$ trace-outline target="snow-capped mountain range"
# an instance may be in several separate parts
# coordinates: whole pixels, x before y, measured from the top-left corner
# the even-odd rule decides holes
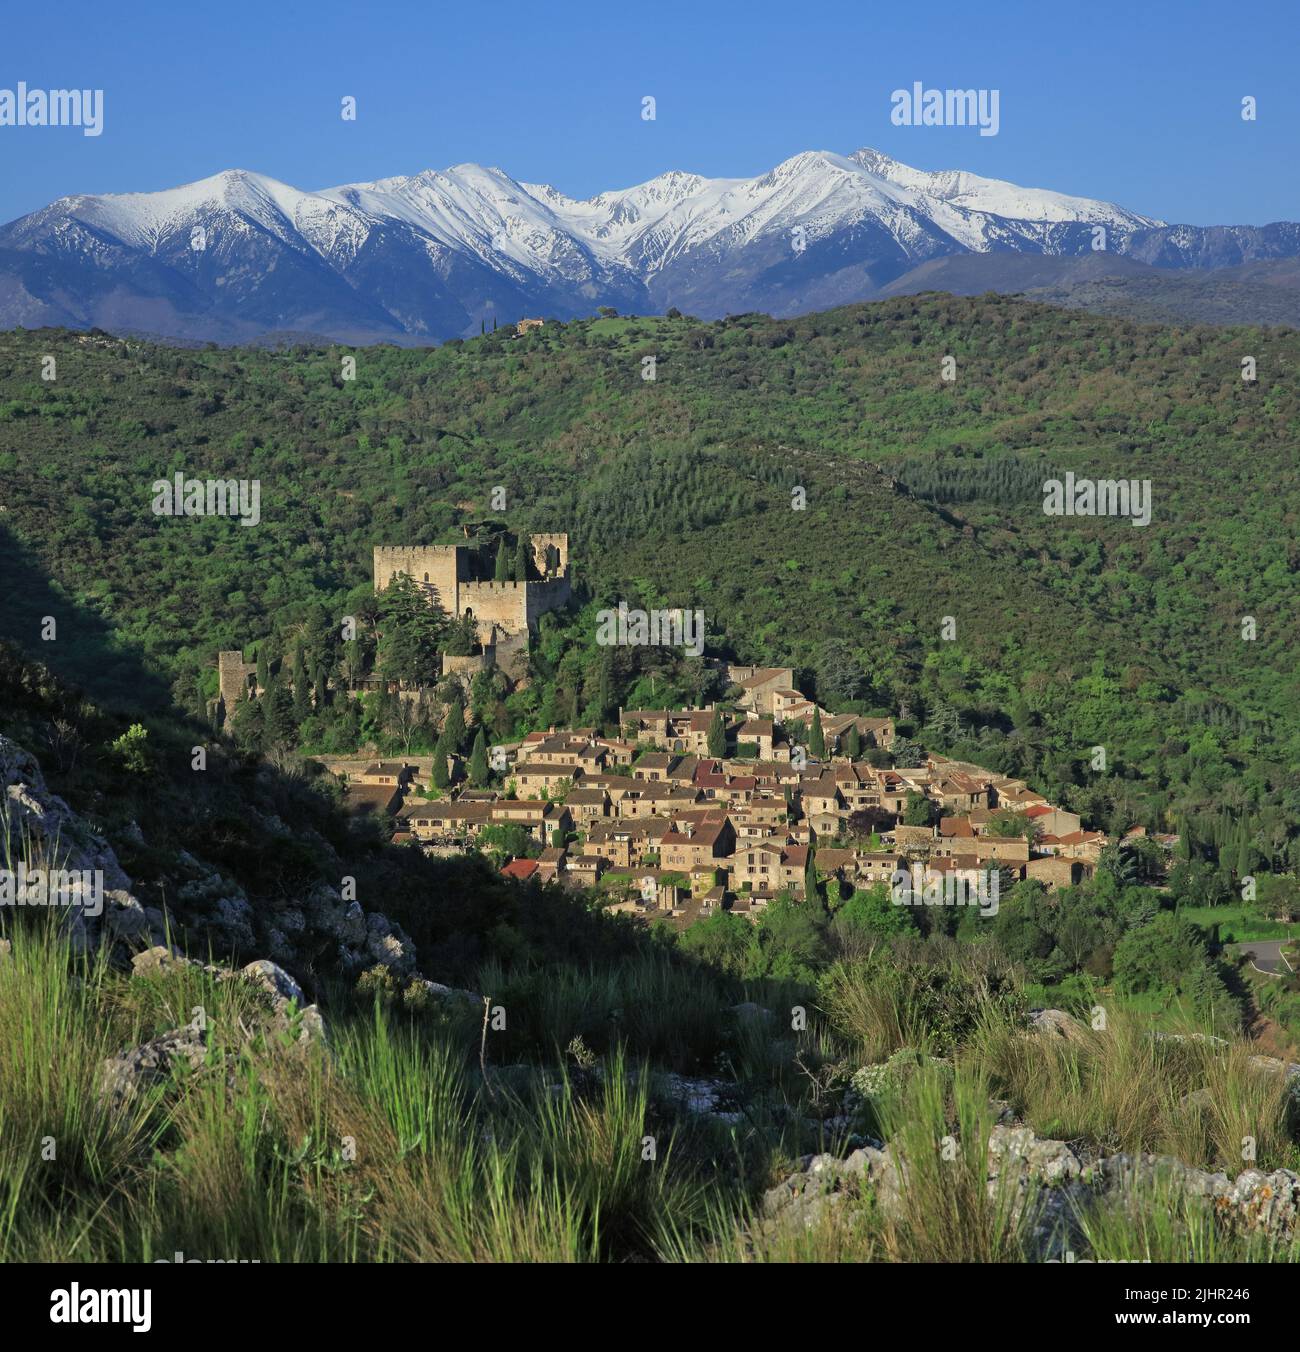
[[[951,171],[925,172],[867,148],[850,155],[805,151],[755,179],[709,179],[675,170],[632,188],[576,201],[548,185],[522,183],[498,169],[472,165],[308,192],[256,173],[233,169],[188,185],[151,193],[67,197],[0,229],[0,326],[63,324],[231,341],[286,329],[354,340],[436,341],[528,315],[572,317],[606,304],[642,314],[675,306],[705,318],[748,309],[788,315],[904,289],[908,272],[944,257],[1016,254],[1078,259],[1103,251],[1163,268],[1220,267],[1300,254],[1300,228],[1287,224],[1264,227],[1175,227],[1112,204]]]

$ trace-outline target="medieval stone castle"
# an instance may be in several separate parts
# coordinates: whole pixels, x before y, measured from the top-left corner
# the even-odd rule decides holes
[[[497,664],[511,676],[522,674],[530,636],[541,614],[566,606],[571,595],[567,533],[533,535],[530,540],[532,565],[537,577],[524,581],[496,581],[489,578],[490,564],[479,549],[469,545],[433,546],[376,546],[374,550],[374,585],[377,593],[383,591],[399,573],[409,576],[449,617],[473,619],[483,657],[446,660],[449,668],[469,663],[486,666]]]
[[[443,673],[430,673],[430,682],[440,674],[458,673],[466,677],[474,671],[498,665],[513,679],[525,674],[530,635],[542,614],[566,606],[571,596],[567,533],[533,535],[530,540],[532,569],[536,576],[524,581],[492,581],[491,562],[480,547],[471,544],[443,546],[375,546],[373,560],[375,592],[383,592],[398,574],[408,575],[449,617],[473,619],[482,653],[467,657],[443,656]],[[241,650],[229,650],[218,653],[220,701],[224,714],[232,710],[246,692],[257,694],[256,664],[245,661]]]

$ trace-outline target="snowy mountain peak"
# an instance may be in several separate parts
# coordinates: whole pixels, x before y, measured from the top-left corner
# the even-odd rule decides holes
[[[971,211],[1020,220],[1053,221],[1081,221],[1145,229],[1165,222],[1128,211],[1112,203],[1061,194],[1050,190],[1027,188],[957,170],[926,171],[915,169],[871,148],[861,148],[849,160],[871,175],[935,202],[940,202]]]
[[[749,307],[789,313],[870,297],[922,265],[959,255],[1088,257],[1095,246],[1095,226],[1107,227],[1107,252],[1140,256],[1163,267],[1205,266],[1204,260],[1291,257],[1296,227],[1245,229],[1213,236],[1192,227],[1169,230],[1161,222],[1109,202],[1018,185],[959,170],[923,171],[867,146],[847,155],[823,149],[802,151],[753,177],[711,178],[675,168],[638,184],[577,200],[553,185],[518,181],[499,167],[468,163],[307,192],[257,171],[236,168],[160,192],[70,196],[0,229],[0,246],[24,277],[9,308],[23,322],[76,312],[78,287],[94,298],[111,294],[104,281],[117,266],[128,292],[140,277],[142,313],[157,311],[152,295],[193,307],[197,290],[209,312],[229,313],[235,333],[268,325],[348,332],[342,314],[361,331],[441,337],[477,332],[484,320],[523,314],[583,315],[598,303],[652,311],[674,305],[705,316]],[[60,280],[46,263],[57,257],[82,281]],[[47,288],[47,300],[32,300],[31,286]],[[47,259],[34,272],[23,259]]]

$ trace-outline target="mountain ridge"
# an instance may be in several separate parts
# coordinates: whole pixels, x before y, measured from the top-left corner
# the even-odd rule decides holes
[[[685,307],[706,318],[757,308],[783,317],[879,296],[909,273],[945,258],[1033,257],[1129,259],[1166,272],[1231,267],[1300,256],[1300,224],[1198,227],[1168,223],[1105,201],[1013,184],[957,170],[924,171],[864,147],[847,156],[820,150],[800,152],[754,178],[711,178],[675,169],[633,186],[575,200],[549,184],[527,184],[496,168],[468,164],[310,191],[250,170],[232,169],[159,192],[67,196],[0,228],[0,325],[139,328],[183,339],[247,341],[273,330],[309,330],[347,341],[440,341],[530,313],[572,319],[605,304],[642,313]]]

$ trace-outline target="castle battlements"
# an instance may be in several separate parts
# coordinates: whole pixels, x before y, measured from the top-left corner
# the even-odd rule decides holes
[[[476,548],[470,545],[375,545],[373,559],[375,592],[384,591],[399,574],[407,575],[453,618],[471,617],[475,622],[480,643],[489,644],[495,636],[510,636],[522,641],[504,646],[511,652],[527,653],[527,636],[535,628],[539,615],[566,605],[571,595],[567,533],[549,533],[530,536],[531,563],[539,577],[525,581],[505,581],[473,576],[485,566]]]

